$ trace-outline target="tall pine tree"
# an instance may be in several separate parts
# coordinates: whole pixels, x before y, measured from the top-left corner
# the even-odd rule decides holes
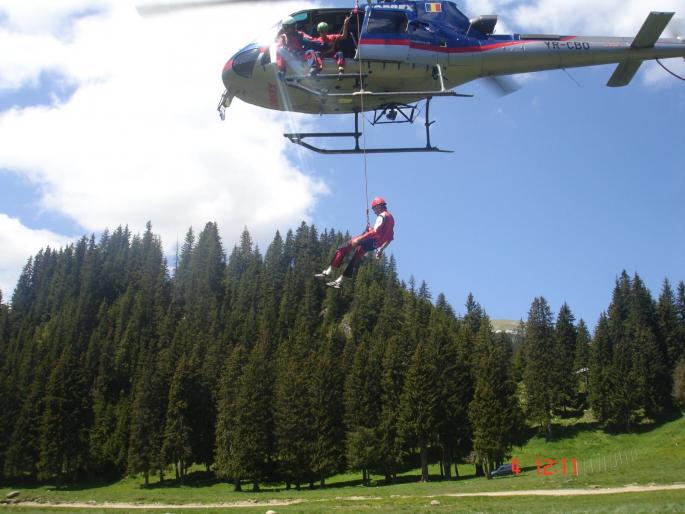
[[[478,459],[488,477],[490,471],[500,466],[509,453],[520,427],[522,421],[516,397],[516,387],[511,374],[511,346],[504,333],[495,337],[488,324],[482,323],[476,341],[473,364],[475,381],[474,399],[469,406],[469,415],[473,428],[473,445]]]
[[[529,417],[536,423],[543,427],[549,440],[552,436],[552,418],[554,409],[559,406],[561,395],[558,379],[558,363],[561,358],[558,351],[559,347],[555,342],[551,310],[546,300],[542,296],[534,299],[529,311],[524,342],[524,355],[525,363],[523,373],[523,378],[526,394],[526,405]]]

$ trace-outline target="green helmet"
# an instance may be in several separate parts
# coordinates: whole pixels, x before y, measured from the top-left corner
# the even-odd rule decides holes
[[[329,31],[329,27],[327,23],[324,20],[317,25],[317,31],[321,33],[326,33]]]

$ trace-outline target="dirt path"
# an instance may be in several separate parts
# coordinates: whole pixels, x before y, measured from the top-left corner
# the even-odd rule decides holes
[[[153,509],[167,510],[180,509],[203,509],[261,507],[273,507],[327,500],[288,499],[290,500],[248,501],[225,503],[162,504],[156,503],[145,504],[139,503],[107,502],[103,503],[90,502],[86,503],[48,503],[28,501],[19,501],[4,505],[21,506],[30,506],[46,508],[73,508],[124,509],[128,510]],[[685,483],[680,484],[639,486],[635,485],[628,485],[623,487],[603,488],[533,490],[523,490],[465,493],[448,493],[436,495],[424,496],[399,495],[389,497],[402,498],[477,497],[538,496],[565,496],[598,495],[664,491],[685,489]],[[354,501],[365,501],[382,500],[384,497],[374,496],[349,496],[345,497],[334,497],[329,500]]]
[[[154,509],[166,510],[183,509],[210,509],[225,508],[270,507],[292,505],[305,502],[308,500],[298,499],[290,500],[250,501],[246,501],[227,503],[199,503],[177,504],[143,503],[109,502],[98,503],[96,502],[71,502],[59,503],[51,502],[19,501],[8,504],[0,505],[0,509],[4,506],[14,506],[29,507],[52,508],[59,509],[63,508],[96,509],[120,509],[131,510]]]
[[[444,494],[439,496],[456,497],[490,496],[492,497],[503,496],[569,496],[592,495],[616,494],[623,493],[646,492],[674,490],[678,490],[685,489],[685,484],[672,484],[670,485],[649,485],[645,486],[633,485],[629,485],[621,487],[605,488],[563,489],[537,490],[502,491],[494,492],[464,493]]]

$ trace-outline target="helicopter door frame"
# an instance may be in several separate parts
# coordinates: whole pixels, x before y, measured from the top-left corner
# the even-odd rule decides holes
[[[405,9],[397,8],[397,4],[390,3],[386,4],[376,5],[366,7],[362,33],[358,42],[358,48],[355,60],[396,61],[404,62],[408,60],[410,39],[407,30],[409,22],[409,14]],[[396,6],[391,9],[387,6]]]

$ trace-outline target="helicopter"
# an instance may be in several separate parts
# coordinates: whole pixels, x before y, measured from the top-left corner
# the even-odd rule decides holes
[[[659,38],[675,13],[671,12],[650,12],[635,37],[591,37],[549,34],[495,34],[498,15],[485,15],[469,18],[451,1],[394,0],[390,1],[371,1],[362,8],[318,8],[299,11],[290,15],[289,22],[304,34],[315,35],[317,24],[325,21],[334,33],[340,30],[346,17],[352,16],[348,37],[340,42],[338,48],[347,59],[347,72],[339,75],[334,58],[324,58],[322,72],[312,76],[303,57],[288,52],[279,42],[284,28],[282,22],[275,26],[270,41],[249,43],[227,61],[221,74],[225,88],[218,107],[222,120],[234,97],[263,108],[313,114],[354,114],[354,132],[320,132],[283,134],[292,142],[320,153],[445,152],[430,144],[429,104],[434,97],[469,97],[474,95],[456,92],[454,88],[480,78],[494,78],[506,93],[507,85],[499,77],[523,73],[616,63],[616,67],[606,86],[619,87],[629,85],[643,61],[685,56],[685,42],[681,37]],[[426,145],[414,147],[362,149],[359,144],[359,114],[373,110],[372,125],[383,123],[413,123],[418,117],[417,104],[425,100]],[[326,149],[304,140],[319,137],[353,137],[355,146],[349,149]],[[278,74],[276,63],[279,51],[286,54],[287,68],[285,73]]]
[[[610,64],[617,65],[607,84],[610,88],[629,85],[644,60],[655,60],[669,73],[679,79],[685,80],[664,66],[659,59],[685,57],[685,41],[682,36],[660,38],[673,16],[674,12],[650,12],[635,37],[585,36],[531,33],[495,34],[498,15],[484,15],[468,18],[453,1],[370,0],[361,8],[356,0],[353,8],[314,8],[298,11],[276,24],[266,36],[243,47],[226,62],[222,71],[223,92],[217,108],[222,119],[235,97],[262,108],[309,114],[354,114],[354,132],[284,133],[291,142],[323,154],[418,152],[445,152],[430,143],[430,101],[436,97],[470,97],[474,95],[455,91],[457,87],[478,79],[487,79],[495,84],[506,95],[518,88],[510,80],[511,75],[549,70]],[[422,100],[425,104],[425,146],[382,148],[360,148],[359,115],[373,111],[372,125],[416,122],[423,111],[417,107]],[[313,74],[302,52],[291,52],[283,42],[286,22],[308,38],[316,36],[318,23],[325,22],[332,33],[341,32],[346,18],[351,21],[344,31],[347,37],[337,42],[337,49],[344,55],[346,72],[339,74],[336,59],[323,57],[321,71]],[[137,8],[141,14],[158,14],[174,10],[237,2],[242,0],[199,0],[167,2]],[[354,138],[354,148],[330,149],[314,145],[305,138]]]

